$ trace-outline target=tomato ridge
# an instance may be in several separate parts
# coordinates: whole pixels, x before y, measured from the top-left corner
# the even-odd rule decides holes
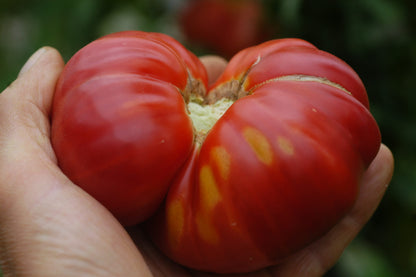
[[[324,77],[313,76],[309,75],[297,74],[293,74],[295,75],[287,75],[281,76],[267,80],[255,85],[250,89],[248,94],[252,94],[258,88],[264,85],[272,82],[285,81],[307,82],[314,82],[328,85],[341,90],[350,96],[354,95],[349,91],[339,84],[331,81],[328,79]]]

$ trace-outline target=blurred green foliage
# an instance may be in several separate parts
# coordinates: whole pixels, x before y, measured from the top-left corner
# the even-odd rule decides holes
[[[416,2],[412,0],[361,0],[339,1],[309,0],[263,0],[266,20],[273,31],[272,38],[289,37],[298,37],[308,40],[320,48],[342,58],[358,72],[367,88],[372,111],[380,126],[384,142],[393,150],[396,162],[395,175],[386,195],[372,219],[340,259],[338,263],[327,275],[340,277],[373,276],[381,277],[400,276],[416,276],[416,98],[415,94],[416,62]],[[26,59],[40,46],[49,45],[58,49],[66,61],[81,47],[100,36],[115,31],[131,29],[168,33],[181,41],[186,42],[178,24],[177,15],[186,4],[187,0],[145,0],[139,1],[57,0],[0,0],[0,91],[12,82]],[[188,43],[189,48],[202,55],[201,50]]]

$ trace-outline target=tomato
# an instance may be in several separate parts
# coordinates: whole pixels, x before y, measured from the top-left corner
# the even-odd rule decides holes
[[[213,86],[208,89],[205,69],[198,59],[172,38],[162,34],[131,31],[105,36],[84,47],[68,62],[57,84],[52,111],[52,141],[61,169],[74,182],[102,203],[126,226],[146,221],[146,229],[156,245],[173,260],[188,267],[211,272],[248,272],[275,264],[317,239],[330,230],[352,207],[364,172],[380,148],[380,131],[369,110],[369,103],[364,85],[353,69],[340,59],[300,39],[286,39],[274,40],[243,50],[233,57],[224,72]]]
[[[265,23],[265,19],[262,5],[260,1],[254,0],[230,0],[226,1],[218,0],[197,0],[195,1],[190,1],[183,11],[180,16],[180,26],[185,36],[190,43],[205,47],[217,53],[226,57],[230,57],[240,50],[259,43],[270,36],[271,31]]]

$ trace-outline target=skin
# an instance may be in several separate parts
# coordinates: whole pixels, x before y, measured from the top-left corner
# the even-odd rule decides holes
[[[138,227],[124,229],[104,207],[70,181],[59,169],[50,141],[50,126],[49,117],[55,84],[64,64],[60,54],[53,48],[45,47],[34,54],[23,67],[17,79],[0,94],[0,263],[4,276],[202,276],[215,276],[215,275],[187,270],[163,257],[152,245]],[[373,214],[384,194],[392,177],[393,171],[393,156],[386,146],[382,145],[377,156],[365,174],[357,201],[351,211],[326,235],[306,248],[300,251],[277,266],[245,275],[250,277],[265,276],[321,276],[334,265],[346,247],[354,238]],[[218,57],[210,56],[201,58],[209,73],[211,84],[225,67],[226,61]]]

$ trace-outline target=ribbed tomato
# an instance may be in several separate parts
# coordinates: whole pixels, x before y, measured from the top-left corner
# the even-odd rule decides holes
[[[172,259],[188,267],[215,272],[246,272],[275,264],[323,235],[342,218],[354,203],[362,175],[379,150],[381,134],[370,112],[366,91],[359,77],[346,63],[300,39],[273,40],[239,52],[230,62],[224,73],[212,87],[208,89],[205,69],[196,57],[167,35],[131,31],[113,34],[93,42],[82,49],[68,62],[57,85],[52,114],[52,141],[60,166],[69,178],[101,202],[125,225],[132,225],[148,219],[147,228],[156,245]]]

